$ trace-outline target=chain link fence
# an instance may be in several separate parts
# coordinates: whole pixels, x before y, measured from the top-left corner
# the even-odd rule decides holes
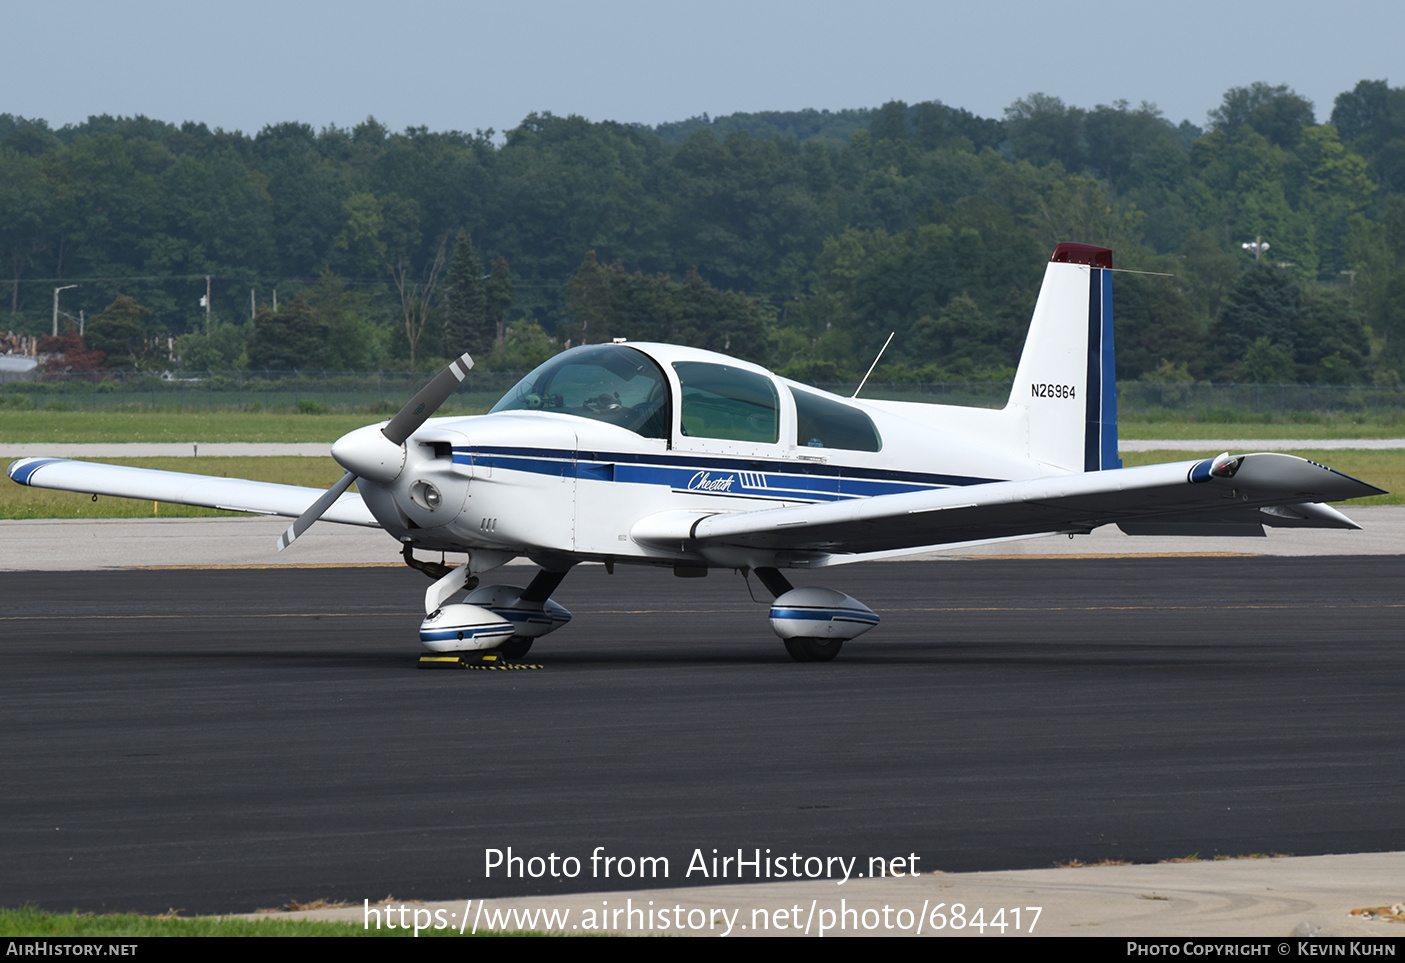
[[[42,380],[0,383],[0,408],[65,410],[170,409],[201,410],[298,410],[310,413],[337,411],[396,412],[433,376],[433,372],[317,372],[241,370],[170,375],[112,371],[101,375],[45,375]],[[461,388],[441,409],[442,414],[485,412],[522,377],[520,373],[472,372]]]
[[[0,381],[0,409],[102,410],[133,409],[354,411],[392,414],[433,375],[425,372],[316,372],[239,370],[178,375],[112,372],[101,375],[46,375],[40,380]],[[1405,416],[1405,386],[1198,384],[1127,381],[1117,385],[1120,419],[1195,418],[1208,421],[1310,414],[1337,416],[1356,414],[1374,417]],[[1011,389],[1009,382],[869,383],[863,389],[863,398],[999,408],[1005,404]],[[485,412],[523,376],[521,372],[487,372],[474,370],[441,410],[443,414]],[[815,386],[848,398],[857,384],[820,383]]]

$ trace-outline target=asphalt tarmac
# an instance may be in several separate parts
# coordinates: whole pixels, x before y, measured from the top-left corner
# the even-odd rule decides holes
[[[803,581],[843,589],[881,613],[884,623],[828,664],[791,663],[738,575],[679,580],[665,570],[581,567],[555,595],[577,619],[532,650],[540,671],[427,673],[415,669],[424,577],[399,567],[5,573],[0,592],[0,735],[8,777],[0,802],[0,905],[103,911],[235,912],[324,898],[352,901],[542,896],[755,882],[756,871],[711,873],[712,854],[810,859],[851,859],[854,874],[900,856],[920,873],[1046,869],[1060,863],[1286,854],[1387,853],[1405,850],[1405,648],[1400,645],[1405,557],[993,559],[868,564],[813,573]],[[531,875],[531,856],[578,859],[577,875]],[[512,879],[488,860],[507,849],[527,861]],[[668,859],[667,875],[642,876],[645,857]]]

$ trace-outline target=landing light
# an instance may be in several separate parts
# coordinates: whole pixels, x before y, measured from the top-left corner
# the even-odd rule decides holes
[[[430,511],[436,510],[442,504],[442,495],[436,487],[428,482],[419,481],[411,489],[411,497],[416,503]]]

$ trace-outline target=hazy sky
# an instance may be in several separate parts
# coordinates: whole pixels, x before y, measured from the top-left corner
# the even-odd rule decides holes
[[[1289,85],[1315,102],[1319,121],[1328,119],[1334,97],[1362,79],[1387,79],[1401,86],[1405,5],[1397,0],[1341,0],[1331,5],[1303,0],[1191,0],[1179,3],[935,2],[868,1],[706,2],[448,2],[444,0],[321,3],[275,2],[5,0],[0,5],[7,41],[0,63],[0,112],[47,119],[55,128],[98,113],[141,114],[172,122],[191,120],[250,133],[284,120],[350,126],[372,114],[392,129],[510,129],[532,110],[646,124],[743,111],[877,106],[889,100],[936,100],[998,118],[1012,101],[1036,90],[1085,108],[1121,99],[1156,102],[1168,118],[1202,124],[1228,88],[1258,81]]]

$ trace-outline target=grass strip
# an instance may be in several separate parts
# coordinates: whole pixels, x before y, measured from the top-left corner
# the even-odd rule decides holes
[[[1388,494],[1351,500],[1342,504],[1349,512],[1350,507],[1369,505],[1392,505],[1405,504],[1405,451],[1380,451],[1357,449],[1315,450],[1306,447],[1287,452],[1330,467],[1335,470],[1386,490]],[[1125,467],[1187,461],[1220,453],[1209,451],[1198,457],[1194,452],[1162,451],[1122,452],[1121,457]]]
[[[386,415],[334,413],[316,414],[240,411],[53,411],[49,410],[17,411],[0,409],[0,441],[7,443],[196,443],[251,442],[256,443],[331,442],[353,429],[385,419]]]
[[[1390,418],[1324,417],[1303,421],[1233,420],[1186,420],[1170,421],[1123,419],[1118,422],[1118,436],[1125,439],[1170,440],[1255,438],[1260,439],[1301,440],[1351,438],[1369,439],[1405,437],[1405,421]]]
[[[304,413],[297,411],[130,409],[84,411],[0,409],[0,441],[8,443],[107,443],[330,442],[351,430],[390,416],[383,412]],[[1405,437],[1405,419],[1380,416],[1302,414],[1275,419],[1228,416],[1222,419],[1202,419],[1190,414],[1173,420],[1124,417],[1119,424],[1120,437],[1143,439],[1252,438],[1278,439],[1381,438]]]
[[[0,910],[0,932],[9,938],[58,937],[353,937],[414,937],[414,929],[367,928],[356,923],[296,919],[273,914],[257,919],[237,917],[180,917],[173,914],[165,915],[58,913],[44,912],[32,907]],[[421,929],[418,936],[460,936],[456,929]],[[542,935],[523,932],[486,933],[462,935],[494,936]]]

